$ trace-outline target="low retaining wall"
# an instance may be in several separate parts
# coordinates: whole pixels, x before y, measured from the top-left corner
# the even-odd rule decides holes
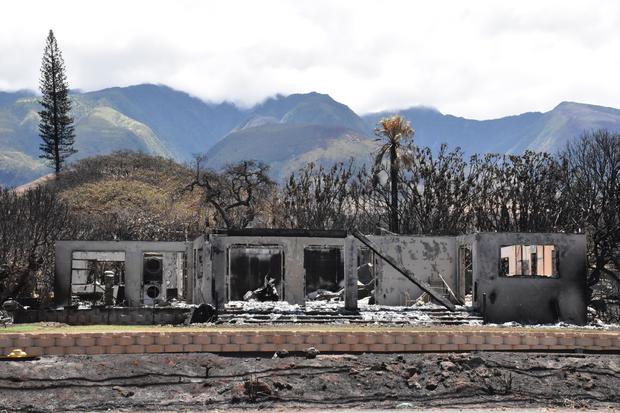
[[[516,330],[502,331],[452,331],[448,330],[416,331],[375,331],[362,333],[349,331],[301,331],[281,330],[223,331],[212,330],[206,331],[151,332],[71,333],[0,333],[0,353],[5,354],[18,347],[31,355],[147,353],[209,352],[220,353],[249,352],[272,352],[280,350],[301,351],[311,346],[323,352],[347,353],[376,352],[429,352],[452,351],[538,351],[545,350],[568,351],[574,350],[593,351],[620,351],[620,332],[525,332]]]
[[[72,325],[94,325],[98,324],[121,325],[153,325],[182,324],[190,312],[191,308],[165,307],[96,307],[89,309],[75,309],[67,308],[63,309],[21,310],[13,313],[14,323],[57,322]]]

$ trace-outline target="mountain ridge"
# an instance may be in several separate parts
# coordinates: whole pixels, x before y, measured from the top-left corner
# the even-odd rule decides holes
[[[443,113],[435,107],[421,106],[359,115],[346,105],[325,94],[315,92],[272,96],[250,108],[243,108],[229,102],[206,102],[185,92],[163,85],[142,84],[124,87],[115,87],[89,92],[75,92],[71,95],[76,126],[76,146],[79,152],[73,159],[124,150],[131,150],[172,158],[179,162],[189,162],[195,153],[207,153],[207,166],[218,168],[245,155],[272,164],[273,177],[281,181],[283,176],[308,162],[324,163],[347,160],[350,155],[359,163],[367,162],[376,145],[372,140],[374,127],[380,118],[398,113],[404,116],[413,124],[417,144],[437,149],[443,142],[452,147],[460,146],[466,154],[487,152],[518,153],[528,149],[554,152],[585,130],[604,128],[620,133],[620,109],[568,101],[562,101],[548,112],[526,112],[494,119],[476,120]],[[0,185],[13,186],[32,180],[48,172],[38,158],[38,98],[32,91],[22,90],[14,92],[0,92]]]

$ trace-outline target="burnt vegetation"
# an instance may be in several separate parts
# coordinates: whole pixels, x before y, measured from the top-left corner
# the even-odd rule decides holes
[[[591,303],[603,320],[618,320],[620,279],[620,135],[603,130],[586,132],[556,155],[527,151],[522,154],[488,154],[466,157],[459,148],[451,149],[444,145],[437,153],[416,144],[405,120],[391,121],[400,132],[381,129],[378,133],[382,140],[377,152],[369,156],[368,167],[355,168],[353,162],[325,166],[310,163],[278,185],[270,179],[268,165],[250,160],[227,166],[221,171],[203,169],[204,157],[197,157],[193,165],[180,165],[170,160],[129,152],[122,152],[80,160],[70,165],[44,187],[19,192],[3,191],[0,195],[0,250],[2,297],[33,294],[41,280],[49,280],[54,239],[188,240],[213,228],[275,227],[319,229],[358,229],[364,233],[383,233],[453,235],[473,231],[556,232],[584,232],[588,234],[589,284],[593,289]]]

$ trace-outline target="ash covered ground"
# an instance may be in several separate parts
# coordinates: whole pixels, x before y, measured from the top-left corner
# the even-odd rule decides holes
[[[433,407],[512,407],[605,408],[620,409],[620,358],[615,355],[488,352],[490,353],[318,355],[310,360],[303,355],[272,358],[251,356],[227,357],[206,353],[188,354],[115,355],[47,357],[31,362],[1,362],[0,367],[0,410],[49,412],[56,411],[93,411],[114,410],[129,411],[239,409],[358,408]]]

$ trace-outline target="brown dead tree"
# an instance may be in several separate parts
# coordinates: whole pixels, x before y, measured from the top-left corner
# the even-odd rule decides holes
[[[198,154],[195,158],[195,172],[194,179],[183,189],[190,191],[199,188],[203,191],[204,201],[216,211],[215,225],[230,228],[245,228],[257,220],[265,208],[265,204],[271,197],[275,184],[268,175],[269,166],[261,162],[251,160],[247,160],[226,166],[221,173],[208,169],[203,169],[202,164],[207,157]],[[211,226],[207,221],[207,227]]]

